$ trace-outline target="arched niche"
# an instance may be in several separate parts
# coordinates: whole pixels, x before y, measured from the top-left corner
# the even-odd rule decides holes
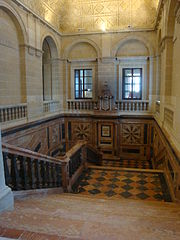
[[[76,51],[77,55],[76,54],[75,59],[82,59],[82,57],[85,58],[91,58],[93,57],[100,58],[101,54],[100,48],[98,46],[95,42],[90,39],[86,38],[81,38],[83,39],[78,39],[74,41],[65,48],[64,53],[63,55],[65,59],[70,59],[71,55],[73,56]],[[81,49],[81,47],[86,51],[81,56],[82,52],[79,52],[79,49]],[[90,54],[88,54],[88,50],[90,50]],[[81,57],[78,57],[79,56]]]
[[[58,71],[57,61],[58,55],[57,47],[52,37],[50,36],[48,36],[44,38],[42,45],[42,52],[43,50],[42,59],[42,71],[43,91],[43,100],[45,101],[49,101],[54,99],[55,98],[57,89],[59,72]]]
[[[20,24],[21,19],[16,13],[12,12],[10,6],[9,8],[5,6],[0,4],[0,52],[0,86],[1,84],[0,91],[0,105],[10,105],[14,104],[25,103],[27,99],[26,98],[26,81],[25,60],[25,41],[26,37],[24,32],[22,28],[22,24]]]
[[[68,55],[68,59],[72,60],[89,59],[96,59],[98,57],[97,54],[96,49],[90,44],[86,42],[81,42],[76,44],[71,48],[71,49]]]
[[[141,41],[134,39],[131,39],[127,40],[128,41],[122,43],[116,53],[116,57],[125,57],[142,56],[149,56],[149,52],[147,48]]]

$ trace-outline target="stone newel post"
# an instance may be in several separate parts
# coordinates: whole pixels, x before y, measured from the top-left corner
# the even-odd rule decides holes
[[[14,201],[13,194],[11,190],[8,186],[5,185],[4,169],[3,160],[2,152],[1,137],[1,128],[0,130],[0,212],[4,211],[5,210],[12,210],[14,205]]]

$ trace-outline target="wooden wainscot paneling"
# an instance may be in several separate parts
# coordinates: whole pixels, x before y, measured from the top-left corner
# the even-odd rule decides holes
[[[176,201],[176,200],[180,201],[180,160],[176,155],[169,142],[168,143],[168,139],[166,136],[162,131],[157,124],[158,123],[154,123],[154,131],[153,152],[153,159],[155,167],[164,171],[165,175],[173,200]]]
[[[48,137],[47,126],[43,125],[37,125],[37,126],[30,128],[26,129],[23,127],[14,131],[12,131],[12,134],[9,134],[4,137],[3,138],[3,142],[9,143],[9,144],[17,146],[23,148],[28,149],[32,151],[44,154],[47,154],[48,152]]]
[[[92,143],[93,134],[92,133],[92,120],[87,119],[83,118],[85,119],[78,118],[80,119],[76,119],[68,118],[70,119],[66,120],[66,129],[67,135],[66,140],[68,144],[68,149],[69,149],[77,143],[77,141],[82,140],[88,141],[88,143]]]
[[[121,158],[130,159],[135,159],[150,160],[151,156],[150,154],[151,148],[151,130],[152,122],[151,120],[147,120],[127,119],[125,120],[123,119],[120,124],[120,130],[119,134],[120,144],[120,153],[119,153]]]
[[[115,120],[113,121],[99,120],[97,126],[97,146],[99,150],[103,153],[103,158],[106,159],[113,159],[117,158],[117,124],[119,124]]]
[[[64,120],[60,119],[58,120],[57,120],[50,125],[48,126],[49,136],[49,155],[54,157],[60,155],[61,155],[66,152],[65,134],[65,131]]]
[[[12,129],[6,130],[3,133],[3,142],[4,142],[23,148],[31,150],[31,151],[41,153],[46,155],[55,156],[59,154],[59,149],[60,145],[63,145],[64,152],[66,151],[65,146],[65,127],[63,128],[64,121],[63,118],[56,118],[58,119],[54,119],[46,121],[38,122],[34,122],[30,124],[20,126]]]

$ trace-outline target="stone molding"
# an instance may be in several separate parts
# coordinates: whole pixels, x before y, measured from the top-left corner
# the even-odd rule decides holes
[[[31,9],[26,6],[21,2],[18,0],[12,0],[13,2],[23,10],[30,14],[35,18],[39,20],[41,23],[49,28],[54,32],[60,36],[62,36],[62,34],[57,30],[49,23],[45,20],[32,11]]]
[[[161,41],[160,45],[160,49],[161,53],[163,52],[165,48],[168,43],[168,42],[173,41],[173,36],[164,36]]]
[[[34,47],[30,45],[24,44],[19,46],[26,49],[27,49],[28,54],[34,56],[34,55],[38,57],[41,57],[43,53],[44,52],[40,49]]]
[[[179,25],[180,23],[180,0],[178,0],[178,1],[176,5],[175,10],[176,21]]]

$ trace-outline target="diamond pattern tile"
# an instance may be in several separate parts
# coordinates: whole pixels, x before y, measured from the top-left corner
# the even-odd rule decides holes
[[[130,192],[126,191],[119,194],[125,198],[128,198],[132,196],[132,194]]]
[[[109,197],[111,197],[118,194],[112,190],[107,191],[109,192],[105,192],[105,195]]]
[[[106,167],[111,167],[126,168],[130,168],[147,169],[152,169],[152,162],[150,161],[136,160],[132,159],[124,160],[126,159],[122,159],[118,160],[104,160],[102,161],[102,165]]]
[[[147,199],[149,197],[146,193],[142,192],[142,193],[137,194],[137,197],[143,200]]]
[[[77,181],[73,187],[73,192],[77,194],[89,195],[95,197],[118,199],[119,198],[146,200],[155,201],[166,201],[170,202],[171,198],[169,192],[163,173],[159,173],[141,172],[135,171],[111,170],[89,169],[84,171]]]

